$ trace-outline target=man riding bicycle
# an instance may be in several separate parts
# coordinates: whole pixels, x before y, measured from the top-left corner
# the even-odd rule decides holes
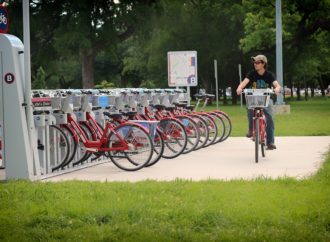
[[[250,58],[254,65],[254,70],[252,70],[246,75],[245,79],[241,82],[236,91],[237,95],[241,95],[242,91],[246,87],[254,89],[261,89],[270,88],[274,87],[274,91],[277,96],[280,93],[281,87],[278,82],[275,78],[273,73],[267,70],[267,60],[266,56],[262,55],[258,55]],[[266,126],[267,140],[267,149],[270,150],[276,149],[274,142],[274,119],[273,121],[274,110],[273,105],[274,101],[272,98],[269,102],[269,106],[263,110],[266,117],[267,127]],[[248,110],[248,124],[249,128],[246,136],[249,138],[252,137],[252,122],[253,110]]]

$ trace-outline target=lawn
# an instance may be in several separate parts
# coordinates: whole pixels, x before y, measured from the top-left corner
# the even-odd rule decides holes
[[[290,115],[285,114],[279,115],[275,115],[275,136],[301,136],[330,135],[330,98],[315,98],[308,101],[289,101],[285,104],[290,104],[291,111]],[[242,109],[239,105],[234,106],[230,105],[224,106],[220,104],[219,109],[228,113],[231,118],[233,126],[232,136],[245,136],[247,129],[247,118],[245,105]],[[217,109],[215,104],[207,107],[207,110]]]
[[[321,170],[315,176],[302,180],[287,178],[277,179],[259,178],[253,181],[236,180],[230,181],[209,180],[200,182],[181,180],[166,182],[145,181],[136,183],[114,182],[83,182],[77,181],[53,183],[43,182],[11,181],[0,183],[0,241],[190,241],[330,241],[330,151]],[[291,102],[291,115],[277,115],[276,120],[279,135],[330,135],[330,115],[329,100],[314,100],[309,102]],[[232,118],[235,136],[244,135],[246,122],[245,111],[237,107],[224,106]]]

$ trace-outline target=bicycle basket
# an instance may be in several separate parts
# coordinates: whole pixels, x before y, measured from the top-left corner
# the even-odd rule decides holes
[[[261,90],[256,89],[254,90],[245,92],[246,104],[248,108],[263,108],[268,107],[270,98],[270,96],[269,92],[265,92],[264,90],[260,89]]]

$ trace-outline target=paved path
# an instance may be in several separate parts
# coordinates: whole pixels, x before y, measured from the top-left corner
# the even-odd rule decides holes
[[[277,150],[267,151],[266,158],[261,158],[257,165],[254,161],[254,143],[249,139],[240,137],[230,138],[223,143],[190,153],[171,160],[163,159],[153,167],[147,168],[134,172],[128,172],[122,171],[110,163],[106,163],[47,179],[44,181],[84,180],[97,181],[140,181],[148,179],[151,180],[168,181],[178,179],[204,180],[209,179],[219,179],[223,180],[240,179],[251,179],[262,176],[274,178],[287,176],[290,177],[303,178],[311,175],[315,173],[325,159],[325,155],[330,147],[330,136],[323,137],[276,137]]]

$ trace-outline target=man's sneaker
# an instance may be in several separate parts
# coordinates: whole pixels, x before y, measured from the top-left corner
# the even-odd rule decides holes
[[[246,135],[247,138],[251,138],[253,135],[252,131],[251,132],[250,129]]]
[[[276,146],[273,144],[268,144],[267,146],[267,150],[272,150],[276,149]]]

